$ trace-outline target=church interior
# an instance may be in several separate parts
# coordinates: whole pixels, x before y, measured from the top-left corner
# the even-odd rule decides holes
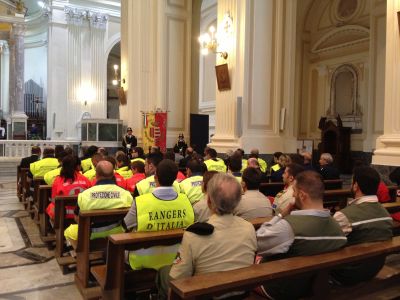
[[[353,168],[361,164],[371,166],[387,186],[395,203],[400,203],[397,182],[390,176],[400,164],[400,87],[400,19],[400,1],[396,0],[16,0],[0,0],[0,259],[0,299],[120,299],[112,288],[106,293],[107,284],[99,283],[88,267],[81,270],[76,266],[83,262],[57,254],[58,249],[42,231],[41,221],[25,203],[24,177],[17,168],[22,158],[31,155],[31,147],[69,147],[78,152],[93,145],[113,154],[122,149],[127,129],[137,138],[137,144],[147,153],[156,140],[163,140],[161,148],[171,150],[181,138],[201,156],[206,148],[215,149],[221,159],[241,148],[247,158],[257,148],[260,158],[268,162],[268,169],[272,167],[274,153],[292,155],[310,153],[312,165],[318,166],[321,153],[330,153],[335,167],[340,171],[341,189],[351,189]],[[398,283],[400,272],[400,242],[397,250],[387,250],[386,265],[370,285],[361,285],[326,296],[338,299],[394,299],[400,297]],[[91,252],[87,244],[87,257],[95,256],[104,263],[110,253]],[[31,198],[39,197],[45,189],[39,182]],[[148,129],[151,119],[163,124]],[[383,278],[389,278],[383,288],[377,283]],[[351,196],[347,190],[339,198]],[[393,210],[398,206],[390,203],[389,208]],[[165,119],[156,121],[158,115]]]

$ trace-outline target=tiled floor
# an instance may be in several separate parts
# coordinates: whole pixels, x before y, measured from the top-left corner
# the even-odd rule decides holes
[[[47,249],[40,238],[37,225],[33,222],[16,196],[16,181],[15,177],[0,177],[0,293],[0,299],[82,299],[73,281],[73,274],[63,275],[55,259],[52,251]]]

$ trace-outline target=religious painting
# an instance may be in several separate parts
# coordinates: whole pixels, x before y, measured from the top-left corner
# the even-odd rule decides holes
[[[231,88],[229,75],[228,64],[223,64],[215,67],[216,71],[217,82],[218,88],[219,91],[230,90]]]

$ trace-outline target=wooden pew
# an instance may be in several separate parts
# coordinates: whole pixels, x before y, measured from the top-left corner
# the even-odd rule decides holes
[[[400,237],[396,237],[389,241],[361,244],[347,247],[334,252],[305,257],[296,257],[278,260],[230,271],[217,272],[199,275],[171,282],[171,290],[169,299],[173,300],[178,299],[198,299],[207,297],[216,296],[232,291],[245,290],[249,291],[260,284],[276,279],[288,278],[301,275],[310,272],[315,272],[317,277],[314,282],[318,282],[317,291],[314,297],[326,297],[329,292],[329,287],[326,274],[333,268],[350,263],[357,262],[376,257],[385,256],[389,254],[400,252]]]
[[[284,189],[284,183],[282,182],[269,182],[267,183],[261,183],[259,189],[259,191],[265,195],[266,196],[270,196],[275,197],[277,193],[278,193]]]
[[[49,235],[49,234],[52,230],[51,223],[50,225],[49,217],[46,212],[46,209],[50,202],[51,194],[51,188],[53,188],[49,185],[40,185],[39,188],[38,210],[39,220],[39,227],[42,241],[46,243],[52,242],[56,241],[54,235]]]
[[[25,210],[27,207],[27,199],[29,195],[29,187],[30,189],[28,177],[29,168],[21,168],[20,171],[21,192],[21,199],[20,201],[24,204]]]
[[[340,189],[344,188],[343,187],[343,180],[341,179],[335,179],[331,180],[324,180],[325,190]]]
[[[39,196],[40,198],[39,191],[39,186],[45,184],[43,177],[37,177],[33,179],[33,201],[29,201],[28,208],[29,213],[30,211],[31,217],[38,225],[39,221]]]
[[[22,172],[20,167],[18,165],[17,168],[17,196],[20,202],[22,201]]]
[[[95,223],[121,221],[128,212],[130,208],[124,208],[122,209],[98,210],[80,211],[79,218],[78,240],[74,246],[76,253],[76,261],[77,271],[75,275],[75,282],[80,292],[85,299],[97,298],[100,295],[101,291],[98,286],[92,288],[89,284],[90,263],[97,260],[104,263],[104,251],[107,247],[107,239],[103,238],[92,240],[90,240],[91,224]]]
[[[56,246],[55,249],[55,257],[58,263],[62,270],[63,274],[67,273],[69,269],[69,266],[76,264],[75,258],[69,255],[65,256],[64,254],[65,250],[65,243],[64,230],[71,224],[76,222],[74,220],[66,219],[66,206],[77,206],[77,196],[73,196],[56,196],[54,200],[55,204],[55,213],[54,226]]]
[[[128,270],[125,261],[125,250],[135,250],[155,246],[176,244],[181,241],[184,231],[183,229],[175,229],[175,230],[148,232],[136,232],[116,234],[109,236],[106,265],[95,266],[91,268],[91,272],[101,286],[103,299],[123,299],[126,292],[131,293],[139,291],[148,290],[155,288],[154,282],[156,271],[148,269],[138,271]],[[257,218],[250,221],[257,230],[264,222],[270,221],[271,217],[265,218]]]

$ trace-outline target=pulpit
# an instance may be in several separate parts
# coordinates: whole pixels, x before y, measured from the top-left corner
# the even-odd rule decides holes
[[[334,165],[339,169],[341,173],[345,173],[348,174],[352,172],[351,159],[351,127],[343,127],[340,118],[336,120],[321,120],[319,128],[321,129],[321,142],[319,146],[319,153],[330,153],[333,157],[334,161]]]

